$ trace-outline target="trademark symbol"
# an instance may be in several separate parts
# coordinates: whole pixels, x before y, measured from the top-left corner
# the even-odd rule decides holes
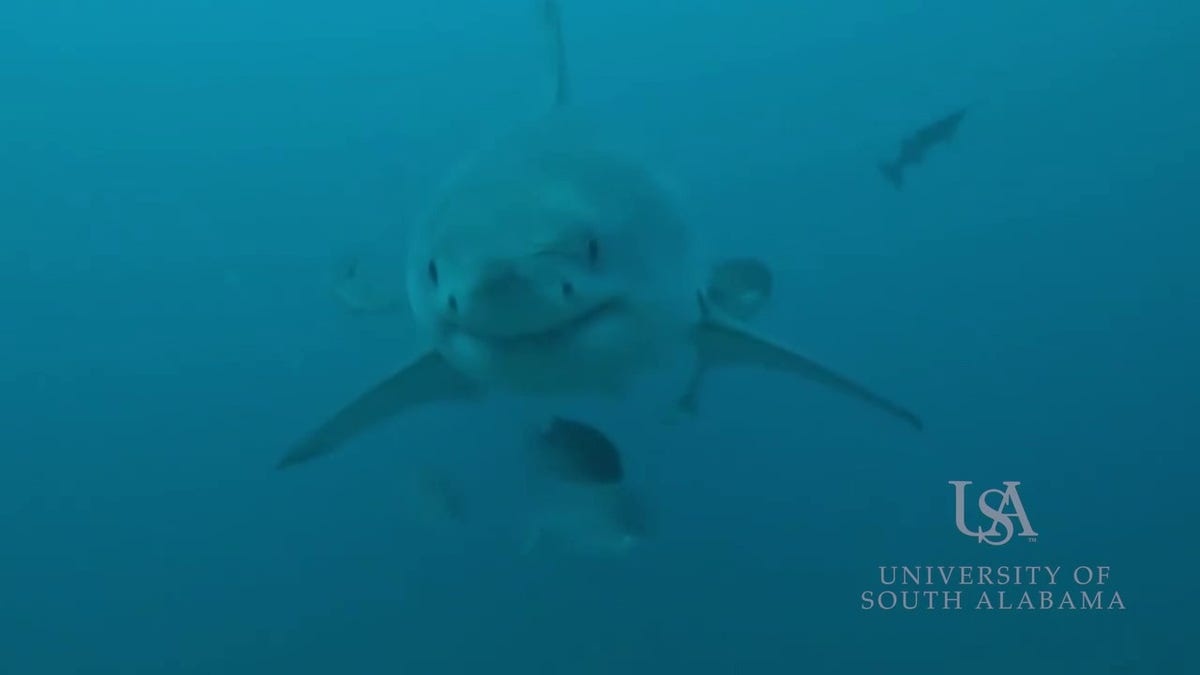
[[[1032,538],[1029,538],[1028,541],[1030,543],[1037,543],[1037,541],[1038,541],[1036,537]]]

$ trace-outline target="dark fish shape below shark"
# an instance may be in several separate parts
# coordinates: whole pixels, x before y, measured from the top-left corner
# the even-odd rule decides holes
[[[619,451],[613,442],[602,432],[590,425],[558,416],[553,416],[548,423],[537,435],[534,442],[535,459],[539,466],[558,479],[574,483],[593,484],[618,484],[625,476]]]
[[[968,107],[964,107],[918,129],[903,140],[897,155],[893,160],[881,162],[879,168],[884,177],[898,190],[903,188],[906,169],[920,164],[930,149],[949,142],[954,138],[961,123],[968,111]]]

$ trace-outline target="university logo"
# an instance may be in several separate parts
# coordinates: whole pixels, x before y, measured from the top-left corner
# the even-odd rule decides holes
[[[982,492],[978,499],[978,507],[981,514],[992,522],[986,531],[981,525],[974,530],[969,529],[966,524],[965,501],[966,486],[972,485],[972,481],[948,481],[955,486],[956,500],[956,521],[958,530],[965,535],[976,538],[979,542],[997,546],[1008,543],[1014,535],[1033,539],[1038,536],[1031,525],[1020,498],[1017,487],[1020,483],[1015,481],[1005,481],[1003,490],[994,488]],[[1016,533],[1013,522],[1014,516],[1019,522],[1022,531]]]

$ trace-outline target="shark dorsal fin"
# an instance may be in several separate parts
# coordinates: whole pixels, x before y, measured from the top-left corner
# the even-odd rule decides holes
[[[555,81],[555,92],[554,107],[561,108],[570,104],[570,89],[565,47],[561,19],[561,14],[557,0],[541,0],[540,5],[541,13],[550,43],[551,59]]]

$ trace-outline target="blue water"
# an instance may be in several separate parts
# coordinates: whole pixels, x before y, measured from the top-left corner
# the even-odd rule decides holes
[[[0,673],[19,675],[181,673],[882,673],[1186,673],[1196,668],[1196,501],[1200,359],[1200,225],[1199,5],[1181,0],[728,2],[562,0],[577,105],[655,155],[686,186],[688,219],[724,253],[760,256],[776,273],[773,301],[755,325],[917,409],[929,425],[923,434],[788,377],[746,370],[715,374],[694,422],[662,427],[647,408],[596,413],[625,451],[631,479],[657,506],[656,534],[624,558],[519,554],[521,417],[507,400],[423,409],[369,434],[339,454],[282,474],[273,463],[305,430],[413,354],[410,329],[401,316],[349,314],[329,293],[333,271],[347,255],[368,249],[383,270],[431,192],[462,155],[547,105],[546,58],[530,2],[7,0],[0,14],[0,429]],[[948,611],[863,610],[861,592],[881,590],[880,565],[1005,565],[1108,566],[1124,610]],[[952,480],[973,480],[972,492],[1014,481],[1039,537],[991,547],[957,532]],[[915,127],[973,103],[954,143],[936,149],[896,192],[875,169]],[[429,462],[455,477],[470,517],[450,528],[418,523],[404,485]]]

